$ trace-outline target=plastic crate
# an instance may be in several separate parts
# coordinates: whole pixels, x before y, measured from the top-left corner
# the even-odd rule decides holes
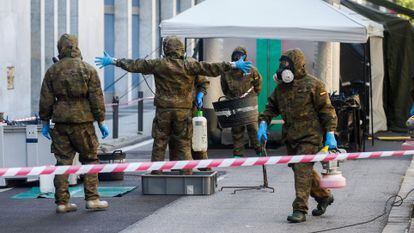
[[[195,172],[191,175],[180,175],[178,171],[173,171],[169,172],[165,172],[161,175],[152,175],[150,174],[142,175],[142,193],[145,195],[209,195],[214,194],[217,188],[217,181],[218,173],[215,171]]]

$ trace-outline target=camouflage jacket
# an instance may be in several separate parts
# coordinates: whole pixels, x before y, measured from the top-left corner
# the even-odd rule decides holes
[[[248,91],[252,87],[254,87],[254,92],[252,91],[249,95],[256,94],[257,96],[260,92],[262,87],[262,79],[259,73],[255,67],[253,67],[248,75],[244,76],[242,71],[236,69],[232,69],[231,71],[226,72],[221,75],[221,87],[224,95],[232,98],[234,97],[238,97],[242,95]]]
[[[284,121],[283,130],[283,138],[286,142],[291,144],[296,143],[307,142],[319,146],[322,142],[324,133],[328,131],[335,131],[337,124],[337,119],[335,111],[331,103],[323,82],[309,75],[304,76],[296,79],[290,84],[279,83],[270,96],[264,112],[259,117],[259,121],[264,120],[269,125],[272,118],[281,114]]]
[[[77,41],[76,37],[65,34],[60,38],[58,45],[59,55],[60,60],[49,68],[46,73],[41,88],[39,108],[40,120],[47,121],[51,120],[56,123],[83,123],[96,121],[101,122],[105,120],[105,108],[103,95],[99,78],[96,70],[90,65],[82,60],[81,54],[77,45]]]
[[[228,62],[213,63],[194,61],[196,60],[170,57],[163,58],[150,60],[140,59],[135,60],[129,59],[118,59],[115,65],[127,71],[132,72],[146,74],[154,74],[156,90],[154,105],[163,108],[192,108],[192,104],[194,99],[194,89],[197,75],[211,76],[215,77],[231,69],[231,64]],[[206,87],[201,87],[201,90],[206,90]]]

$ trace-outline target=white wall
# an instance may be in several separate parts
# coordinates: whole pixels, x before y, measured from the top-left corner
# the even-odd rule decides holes
[[[78,2],[79,6],[78,7],[78,34],[79,46],[82,52],[83,60],[94,66],[98,71],[99,76],[101,80],[101,85],[103,85],[103,70],[96,67],[94,61],[96,56],[102,56],[104,48],[104,0],[83,0]]]
[[[1,1],[0,14],[0,99],[0,112],[4,112],[12,119],[29,116],[30,114],[30,100],[31,102],[30,87],[31,84],[30,79],[31,75],[30,71],[31,47],[31,35],[30,26],[31,8],[30,1],[25,0]],[[14,90],[7,90],[7,78],[6,74],[8,66],[15,66]]]

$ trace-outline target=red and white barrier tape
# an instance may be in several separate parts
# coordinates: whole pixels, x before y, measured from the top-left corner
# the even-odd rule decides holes
[[[414,150],[403,150],[399,151],[390,151],[372,152],[352,153],[322,154],[310,155],[280,156],[262,157],[218,159],[196,160],[174,161],[152,162],[121,163],[105,164],[84,165],[64,166],[50,166],[30,167],[8,168],[0,168],[0,177],[33,176],[52,174],[86,174],[105,173],[130,172],[160,170],[183,169],[206,168],[213,168],[218,167],[222,168],[229,167],[254,166],[282,164],[295,163],[303,163],[324,161],[337,160],[349,160],[370,158],[395,157],[400,157],[406,155],[414,155]]]
[[[117,105],[121,107],[125,106],[129,106],[143,100],[152,99],[154,99],[154,97],[145,97],[143,98],[135,99],[125,103],[114,103],[106,104],[104,105],[108,107],[111,106],[115,106]]]

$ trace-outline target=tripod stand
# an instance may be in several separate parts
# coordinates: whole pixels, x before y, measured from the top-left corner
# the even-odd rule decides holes
[[[252,190],[256,190],[267,189],[271,190],[271,194],[272,193],[276,192],[274,188],[269,186],[268,183],[267,173],[266,166],[264,165],[262,165],[263,179],[263,183],[262,185],[254,186],[222,186],[220,190],[221,191],[224,189],[231,188],[229,189],[234,189],[232,194],[236,194],[236,192],[241,191]],[[262,150],[263,156],[267,157],[266,145],[266,141],[265,140],[262,146]]]

